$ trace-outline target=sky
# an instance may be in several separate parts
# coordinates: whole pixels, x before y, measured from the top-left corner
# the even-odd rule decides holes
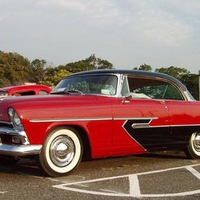
[[[184,68],[188,70],[192,73],[197,73],[200,69],[200,0],[0,0],[0,50],[6,52],[15,52],[25,57],[31,61],[35,59],[43,59],[55,66],[63,65],[85,59],[93,54],[97,57],[112,63],[116,69],[132,69],[144,64],[150,65],[153,69],[172,66]]]

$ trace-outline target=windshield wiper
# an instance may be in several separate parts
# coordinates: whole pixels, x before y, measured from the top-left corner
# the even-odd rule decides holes
[[[59,91],[55,92],[51,92],[50,94],[71,94],[69,92],[65,91]]]
[[[78,90],[68,90],[65,92],[72,93],[78,93],[82,95],[84,94],[84,93]]]
[[[66,91],[61,91],[55,92],[51,92],[51,94],[68,94],[77,93],[83,95],[83,93],[81,91],[77,90],[68,90]]]

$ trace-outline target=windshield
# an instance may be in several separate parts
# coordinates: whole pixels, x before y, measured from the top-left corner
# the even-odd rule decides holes
[[[58,84],[53,90],[52,93],[56,93],[69,92],[69,93],[74,92],[78,92],[82,93],[93,94],[112,95],[112,96],[116,94],[117,86],[117,77],[113,75],[86,75],[88,76],[83,76],[71,77],[61,80]]]

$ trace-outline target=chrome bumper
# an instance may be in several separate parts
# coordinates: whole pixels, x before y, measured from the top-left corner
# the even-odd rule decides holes
[[[14,130],[11,124],[9,123],[0,122],[1,124],[0,131],[0,156],[6,156],[21,157],[25,156],[36,155],[40,153],[41,151],[42,145],[31,145],[25,131],[20,131]],[[5,137],[3,136],[17,137],[20,141],[21,144],[14,143],[12,140],[13,139],[10,139],[10,143],[13,143],[11,144],[3,142],[3,140],[1,137]]]
[[[3,135],[7,135],[18,136],[20,139],[23,145],[24,144],[29,144],[29,141],[25,131],[17,131],[12,128],[8,127],[0,127],[0,138],[2,134]],[[1,146],[1,142],[0,144]]]
[[[0,155],[18,157],[26,156],[35,155],[39,154],[41,151],[42,145],[18,145],[20,146],[15,145],[11,145],[3,144],[0,143]]]

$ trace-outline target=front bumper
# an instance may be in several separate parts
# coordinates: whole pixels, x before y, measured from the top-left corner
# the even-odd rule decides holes
[[[4,123],[0,122],[0,156],[6,156],[19,157],[35,155],[39,154],[41,151],[42,145],[32,145],[30,144],[27,136],[25,131],[18,131],[14,129],[10,123]]]
[[[22,145],[23,144],[29,144],[29,141],[25,131],[17,131],[15,130],[11,127],[1,127],[0,125],[0,137],[2,141],[2,143],[4,143],[3,138],[6,138],[4,137],[10,138],[6,140],[8,140],[7,142],[11,143],[13,141],[9,141],[9,139],[11,139],[13,136],[17,136],[19,139]],[[1,140],[0,143],[1,145]]]
[[[0,142],[0,155],[6,156],[19,157],[34,155],[36,155],[40,153],[41,151],[42,145],[13,145],[1,144]]]

